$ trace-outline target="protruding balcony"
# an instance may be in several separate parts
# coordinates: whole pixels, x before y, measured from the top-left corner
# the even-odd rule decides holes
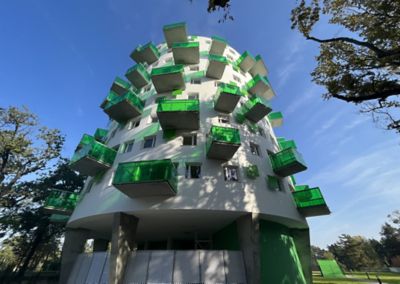
[[[268,120],[269,120],[272,127],[280,127],[283,123],[283,116],[281,112],[273,112],[268,114]]]
[[[187,42],[188,40],[186,25],[184,22],[179,22],[181,23],[176,23],[168,25],[165,25],[163,28],[164,35],[167,43],[168,48],[171,48],[174,43],[179,42]]]
[[[108,132],[108,130],[107,129],[97,128],[94,135],[95,140],[99,142],[104,143],[105,140],[107,136]]]
[[[212,36],[212,43],[209,52],[211,54],[222,56],[224,52],[227,45],[227,43],[223,38],[216,36]]]
[[[251,121],[255,123],[256,123],[266,116],[267,114],[271,112],[272,109],[268,102],[264,101],[260,98],[256,97],[253,97],[245,103],[242,108],[243,108],[243,113],[246,118]]]
[[[128,80],[138,89],[139,89],[149,84],[150,80],[150,76],[144,66],[140,63],[136,65],[127,70],[126,74],[125,75]]]
[[[256,62],[255,58],[247,51],[245,51],[239,58],[236,62],[236,64],[243,72],[247,72],[253,67]]]
[[[269,83],[267,78],[259,75],[256,75],[253,79],[249,81],[246,85],[248,92],[254,95],[257,95],[264,98],[269,100],[270,99],[274,97],[275,95]]]
[[[212,54],[209,54],[209,64],[206,72],[206,76],[210,78],[217,79],[221,79],[225,70],[226,65],[228,64],[228,60],[225,57]]]
[[[156,47],[152,42],[150,42],[143,46],[139,45],[130,55],[130,57],[138,63],[146,63],[150,65],[151,64],[157,61],[160,55],[159,52]]]
[[[67,223],[69,219],[69,215],[55,214],[51,214],[49,218],[50,223],[54,223],[65,224]]]
[[[183,72],[184,70],[183,65],[175,65],[171,66],[156,68],[152,69],[151,78],[155,88],[158,93],[169,92],[180,89],[185,89],[184,73]]]
[[[163,130],[175,129],[176,130],[199,130],[199,100],[163,100],[159,102],[157,109],[157,115],[161,126]]]
[[[221,112],[228,113],[232,113],[240,99],[243,95],[238,87],[234,85],[230,84],[220,83],[218,89],[217,94],[215,100],[214,109]]]
[[[104,108],[109,102],[114,100],[118,98],[119,97],[121,96],[113,91],[110,91],[106,98],[103,101],[100,106],[102,108]]]
[[[256,61],[252,68],[249,71],[249,73],[254,77],[257,75],[259,75],[263,77],[267,75],[268,74],[268,70],[261,56],[259,55],[258,54],[255,58],[255,62]]]
[[[281,150],[287,149],[288,148],[297,148],[297,147],[294,140],[287,140],[284,138],[283,137],[279,137],[278,139],[277,137],[278,145],[279,145]]]
[[[288,148],[277,153],[270,155],[270,159],[272,164],[273,171],[278,175],[282,177],[286,177],[303,171],[307,169],[307,167],[301,155],[296,148]]]
[[[105,113],[109,114],[109,117],[120,123],[124,123],[128,120],[135,118],[141,115],[144,107],[143,101],[138,98],[134,93],[129,92],[124,95],[114,98],[105,105],[103,109]]]
[[[118,77],[116,77],[110,89],[112,91],[118,95],[123,95],[127,92],[128,92],[131,87],[131,86],[129,83]]]
[[[53,214],[67,215],[71,215],[77,203],[79,195],[78,193],[69,192],[55,189],[52,189],[50,194],[45,201],[44,207],[43,208],[46,213]]]
[[[323,215],[329,215],[330,211],[327,205],[319,188],[315,187],[316,188],[308,188],[304,190],[296,191],[292,193],[297,206],[300,213],[306,217],[318,216]]]
[[[199,48],[199,42],[175,42],[172,46],[172,50],[175,64],[198,64],[200,59]]]
[[[132,198],[152,196],[172,196],[176,194],[177,190],[177,170],[170,159],[163,160],[155,160],[120,163],[115,173],[113,181],[113,185],[123,193]]]
[[[221,160],[230,160],[234,155],[240,146],[241,145],[240,134],[238,129],[226,127],[216,126],[215,125],[211,127],[207,140],[206,145],[207,157],[209,158]]]
[[[110,168],[113,163],[117,153],[114,149],[110,148],[103,144],[97,141],[92,137],[91,141],[87,139],[89,141],[83,142],[84,139],[82,139],[75,152],[70,162],[70,168],[81,173],[82,175],[93,176]],[[88,137],[92,136],[86,135]]]

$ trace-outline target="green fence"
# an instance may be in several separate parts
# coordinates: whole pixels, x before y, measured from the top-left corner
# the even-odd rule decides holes
[[[326,206],[326,203],[320,190],[318,187],[314,187],[316,188],[309,188],[298,191],[296,189],[296,191],[292,193],[298,208],[304,208],[316,206]]]
[[[46,200],[45,201],[44,208],[49,210],[53,209],[61,211],[72,212],[74,209],[78,201],[79,195],[78,193],[75,193],[53,189],[52,189],[50,194]]]
[[[330,278],[341,278],[345,277],[341,269],[338,264],[335,260],[331,260],[325,259],[327,260],[318,259],[317,262],[320,268],[323,277]]]
[[[70,165],[76,162],[85,157],[89,157],[97,161],[107,165],[112,165],[116,156],[117,152],[113,149],[108,147],[101,143],[96,141],[93,139],[90,143],[83,145],[76,151],[71,159]]]

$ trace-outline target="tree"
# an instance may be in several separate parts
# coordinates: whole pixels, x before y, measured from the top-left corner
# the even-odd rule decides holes
[[[25,107],[22,108],[10,107],[6,109],[0,107],[0,207],[7,207],[12,206],[19,200],[24,198],[24,192],[19,190],[18,184],[21,180],[29,175],[38,174],[40,171],[45,170],[49,162],[59,157],[64,142],[64,138],[58,129],[51,129],[39,125],[38,118]]]
[[[392,263],[396,258],[400,258],[400,211],[396,211],[389,215],[388,214],[389,221],[383,225],[380,233],[382,237],[381,239],[381,243],[384,249],[384,252],[390,263]]]
[[[208,0],[208,6],[207,11],[210,13],[221,10],[223,11],[223,15],[221,19],[217,21],[220,23],[224,22],[228,20],[234,20],[233,16],[231,15],[230,10],[231,5],[230,0]],[[193,2],[193,0],[190,0],[188,1]]]
[[[400,0],[394,0],[311,0],[308,5],[305,0],[301,0],[296,8],[292,9],[292,29],[297,28],[306,39],[320,44],[320,53],[317,57],[317,66],[311,74],[314,82],[325,87],[327,91],[323,96],[326,100],[333,98],[361,106],[361,112],[371,114],[375,122],[379,122],[388,130],[393,130],[400,134],[400,119],[394,115],[400,106],[399,96],[400,92]],[[336,36],[321,38],[312,35],[314,25],[320,21],[321,15],[328,19],[329,23],[345,30],[346,36]]]

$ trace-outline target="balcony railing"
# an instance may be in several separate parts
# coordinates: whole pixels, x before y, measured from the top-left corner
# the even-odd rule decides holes
[[[277,175],[284,177],[289,176],[307,169],[307,167],[301,155],[296,148],[288,148],[274,154],[271,154],[270,159],[272,164],[273,170]]]
[[[84,175],[93,176],[105,170],[109,169],[112,165],[116,156],[117,152],[113,149],[108,147],[102,143],[98,142],[93,138],[90,142],[89,139],[84,140],[87,142],[81,142],[77,148],[70,162],[70,167]]]
[[[178,65],[156,68],[152,69],[151,76],[153,83],[155,88],[158,93],[169,92],[180,89],[185,89],[185,84],[183,71],[184,71],[183,65],[179,64]]]
[[[155,160],[131,162],[119,164],[113,180],[113,185],[122,192],[132,198],[150,196],[171,196],[176,194],[177,190],[177,171],[174,165],[170,159],[166,159],[164,160]]]
[[[292,192],[293,196],[299,211],[306,217],[325,215],[331,214],[327,205],[319,188],[315,187],[316,188],[308,188],[303,190]]]
[[[239,88],[239,87],[236,86],[231,84],[220,83],[218,89],[217,94],[215,100],[214,109],[221,112],[230,113],[234,110],[236,106],[240,99],[243,95]]]
[[[221,79],[225,70],[226,65],[228,64],[228,59],[227,61],[226,57],[212,54],[209,54],[208,59],[209,57],[209,64],[207,68],[206,75],[207,77],[215,79]]]
[[[99,142],[104,143],[105,140],[107,136],[108,132],[108,130],[107,129],[97,128],[94,135],[95,140]]]
[[[253,97],[245,103],[242,108],[242,112],[245,117],[251,121],[255,123],[259,121],[271,112],[272,109],[269,103],[257,97]]]
[[[114,92],[118,95],[123,95],[127,92],[128,92],[131,87],[131,86],[129,83],[118,77],[116,77],[110,89],[110,90]]]
[[[216,36],[212,36],[212,43],[209,52],[211,54],[222,56],[224,52],[227,45],[227,43],[223,38]]]
[[[249,81],[246,85],[248,92],[254,95],[256,95],[265,99],[269,99],[273,98],[275,94],[274,93],[271,88],[267,78],[259,75],[256,75],[253,79]]]
[[[175,129],[188,130],[195,130],[199,129],[199,100],[163,100],[159,102],[157,109],[157,115],[161,126],[163,130]]]
[[[256,62],[253,66],[249,71],[250,74],[254,77],[258,75],[259,75],[263,77],[267,75],[268,74],[268,70],[261,56],[259,55],[258,54],[255,58]]]
[[[45,199],[44,209],[47,213],[52,214],[71,215],[78,201],[79,195],[78,193],[69,192],[55,189],[52,189],[50,195]]]
[[[166,25],[163,28],[164,35],[167,43],[168,47],[171,48],[173,44],[179,42],[179,43],[183,42],[187,42],[188,40],[186,25],[184,22],[179,22],[181,23],[177,23]]]
[[[223,160],[230,160],[234,155],[240,146],[241,144],[240,133],[238,129],[226,127],[216,126],[215,125],[211,127],[207,140],[206,145],[207,157],[209,158]]]
[[[131,54],[130,57],[138,63],[146,63],[150,65],[151,64],[158,60],[160,54],[155,45],[151,42],[150,42],[143,46],[139,45]]]
[[[110,91],[107,96],[103,101],[100,106],[102,108],[104,108],[109,102],[114,100],[121,96],[123,96],[125,93],[121,95],[120,95],[117,93],[113,91]]]
[[[198,64],[199,62],[200,57],[199,50],[199,42],[177,42],[172,44],[172,50],[175,64]]]
[[[144,107],[143,101],[138,98],[135,93],[129,92],[122,96],[114,97],[103,107],[104,112],[108,114],[110,118],[111,118],[120,123],[123,123],[130,119],[136,118],[141,115]]]
[[[247,51],[245,51],[239,58],[236,62],[236,64],[242,71],[247,72],[251,69],[256,62],[254,57]]]
[[[272,127],[278,127],[282,125],[283,123],[283,116],[281,112],[273,112],[268,114],[268,120],[269,120]]]
[[[125,75],[128,80],[135,86],[135,88],[139,89],[149,84],[150,80],[150,76],[147,71],[143,65],[139,63],[132,67],[128,69]]]
[[[294,140],[286,140],[286,139],[282,137],[278,137],[280,138],[277,138],[278,144],[279,145],[281,150],[283,150],[289,148],[297,148],[296,144]]]

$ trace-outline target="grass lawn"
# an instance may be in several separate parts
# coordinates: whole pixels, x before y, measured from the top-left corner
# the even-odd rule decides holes
[[[372,272],[368,274],[370,274],[370,279],[369,281],[365,273],[361,272],[355,272],[347,275],[352,276],[354,280],[350,278],[334,278],[336,279],[329,278],[325,278],[317,274],[313,273],[313,284],[340,284],[357,283],[362,284],[374,282],[374,283],[378,283],[376,279],[376,273]],[[393,284],[395,283],[400,284],[400,274],[390,273],[378,273],[379,277],[383,283],[388,283]]]

